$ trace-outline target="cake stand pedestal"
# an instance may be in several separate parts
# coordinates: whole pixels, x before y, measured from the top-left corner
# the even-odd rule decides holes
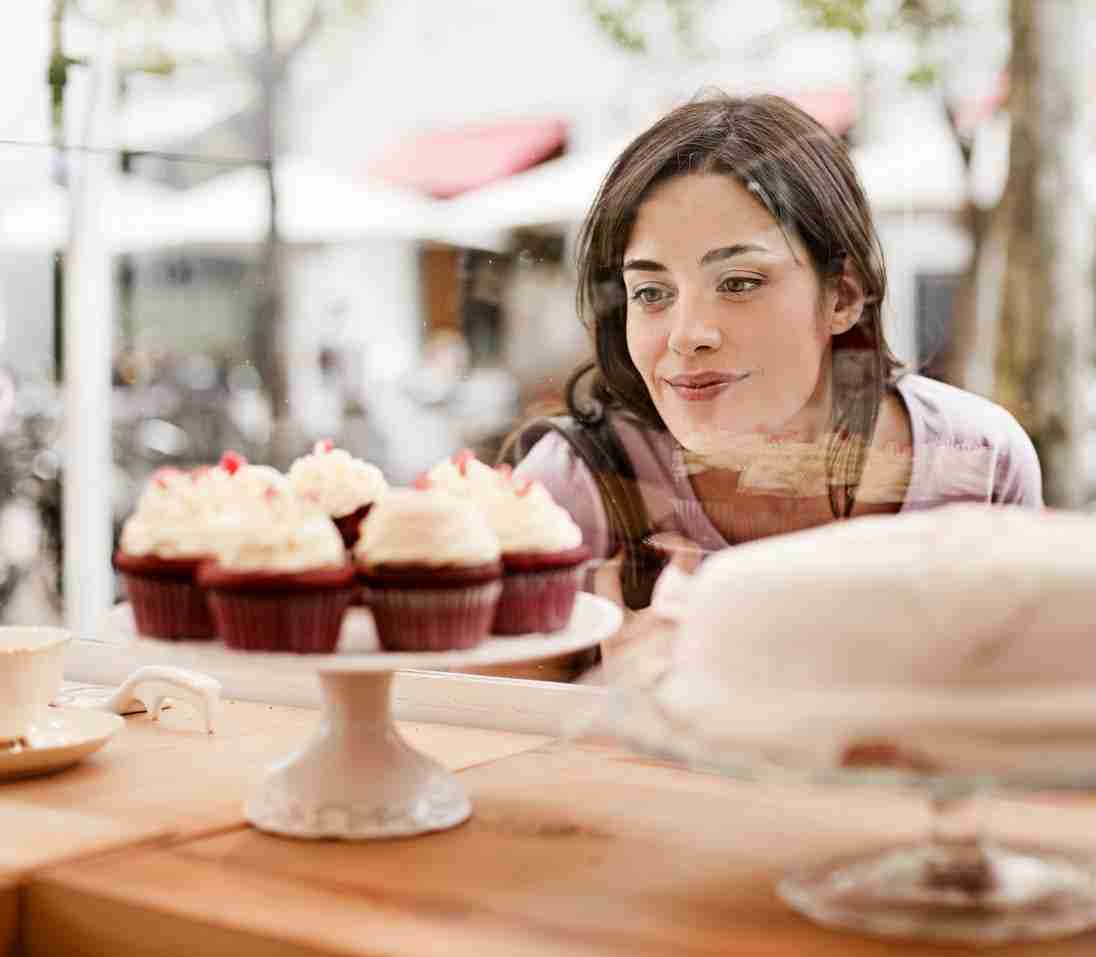
[[[419,653],[378,651],[375,646],[358,651],[349,647],[368,645],[371,629],[366,611],[350,610],[336,654],[310,655],[232,651],[215,642],[168,642],[134,636],[131,610],[121,605],[116,612],[115,626],[132,637],[132,645],[144,658],[217,674],[245,667],[281,673],[306,669],[318,672],[322,695],[322,710],[316,733],[299,751],[271,765],[245,805],[246,820],[263,831],[300,838],[372,839],[410,836],[454,827],[470,817],[471,804],[457,777],[435,761],[410,747],[394,725],[391,710],[391,684],[395,671],[402,669],[454,670],[523,663],[584,650],[612,637],[623,620],[619,607],[605,599],[581,593],[567,629],[553,634],[489,639],[470,650]]]
[[[244,808],[248,821],[264,831],[291,836],[360,839],[406,836],[453,827],[469,817],[471,804],[454,774],[408,745],[392,722],[390,700],[393,671],[376,673],[321,672],[322,712],[317,732],[302,750],[270,766]]]

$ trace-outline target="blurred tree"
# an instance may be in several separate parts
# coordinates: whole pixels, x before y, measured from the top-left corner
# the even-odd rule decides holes
[[[121,72],[169,73],[184,60],[195,63],[193,51],[181,56],[173,52],[171,38],[181,28],[207,18],[211,5],[223,29],[224,45],[209,52],[209,65],[222,63],[224,46],[231,52],[232,63],[254,82],[257,93],[257,140],[253,148],[266,176],[269,225],[260,256],[257,303],[248,346],[269,398],[274,416],[268,459],[284,469],[295,455],[293,418],[289,403],[289,375],[282,243],[278,228],[278,194],[276,170],[282,147],[278,128],[283,118],[283,100],[294,60],[310,46],[323,29],[342,17],[362,17],[368,9],[370,0],[217,0],[212,4],[202,0],[51,0],[50,20],[53,43],[49,72],[56,144],[64,143],[63,100],[68,68],[84,61],[68,56],[62,48],[62,23],[70,11],[104,26],[126,26]]]
[[[1008,180],[999,206],[1006,256],[995,356],[995,397],[1016,415],[1034,441],[1044,469],[1046,499],[1051,506],[1074,507],[1084,503],[1088,493],[1084,464],[1084,442],[1087,429],[1085,392],[1092,375],[1091,329],[1094,318],[1092,219],[1086,194],[1086,171],[1091,163],[1090,84],[1085,18],[1096,12],[1088,0],[1010,0],[1009,22],[1012,39],[1008,104],[1011,126]]]
[[[951,0],[898,0],[882,22],[873,22],[869,11],[880,7],[865,0],[797,0],[810,26],[847,30],[859,39],[874,29],[911,31],[923,60],[908,78],[939,94],[966,167],[967,190],[960,219],[972,238],[973,254],[957,294],[942,371],[948,382],[967,387],[974,352],[979,346],[979,275],[990,248],[1004,249],[1004,277],[993,332],[993,398],[1011,411],[1031,436],[1043,464],[1046,500],[1053,505],[1075,508],[1088,498],[1083,458],[1085,430],[1084,390],[1091,374],[1090,329],[1094,317],[1091,221],[1083,195],[1087,156],[1085,102],[1090,92],[1085,53],[1085,15],[1094,13],[1090,0],[1007,0],[1007,27],[1011,42],[1006,97],[1000,106],[1010,117],[1009,171],[1003,196],[994,208],[978,207],[971,187],[974,125],[965,125],[954,86],[948,86],[945,73],[965,65],[933,55],[938,34],[963,24],[961,5]]]
[[[315,0],[280,4],[275,0],[233,0],[216,5],[229,40],[237,55],[237,61],[254,80],[260,93],[258,108],[258,152],[266,174],[269,223],[261,257],[258,300],[249,348],[269,395],[273,417],[269,461],[277,467],[286,469],[297,453],[294,420],[290,406],[288,340],[285,303],[283,246],[278,227],[278,192],[276,168],[282,149],[279,127],[282,120],[282,102],[294,60],[338,14],[361,15],[368,7],[366,0]],[[259,43],[249,42],[246,23],[260,22]],[[287,12],[294,22],[285,30],[280,14]]]

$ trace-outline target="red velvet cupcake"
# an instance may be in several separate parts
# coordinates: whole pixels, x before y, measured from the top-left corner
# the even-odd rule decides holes
[[[296,460],[291,466],[288,474],[293,490],[300,498],[313,502],[334,521],[347,549],[352,549],[359,537],[361,524],[375,500],[386,492],[388,487],[383,475],[376,466],[353,457],[344,450],[335,448],[332,440],[322,440],[314,446],[313,452]]]
[[[209,639],[215,636],[215,628],[203,594],[196,581],[198,566],[209,554],[209,543],[206,536],[206,513],[199,486],[191,474],[175,469],[163,469],[155,473],[143,492],[136,509],[123,526],[120,547],[114,557],[114,566],[121,575],[133,610],[138,634],[169,640]]]
[[[503,565],[502,593],[491,631],[498,636],[556,632],[566,628],[590,553],[582,544],[582,532],[564,509],[556,504],[543,485],[515,477],[506,465],[493,469],[478,460],[470,450],[464,450],[434,466],[427,476],[431,483],[479,508],[499,540]]]
[[[382,647],[395,651],[439,651],[475,647],[489,632],[501,588],[498,542],[480,512],[469,504],[441,491],[421,489],[391,491],[374,506],[363,524],[362,535],[354,549],[364,600],[371,610]]]
[[[344,614],[355,592],[354,569],[347,561],[343,542],[330,518],[292,494],[271,490],[260,500],[238,502],[233,508],[221,514],[211,527],[214,559],[203,564],[197,577],[205,591],[220,637],[228,647],[245,651],[331,653],[336,649]]]
[[[170,640],[209,639],[215,637],[215,627],[209,611],[204,593],[197,583],[196,575],[202,559],[172,559],[149,555],[131,555],[120,549],[114,555],[114,568],[122,574],[127,594],[133,610],[137,631],[144,636]]]
[[[582,583],[586,564],[590,557],[589,549],[581,545],[575,549],[553,552],[508,552],[503,554],[503,587],[492,628],[493,634],[510,636],[531,633],[550,633],[566,629],[571,617],[577,593]]]
[[[199,581],[205,589],[218,633],[228,647],[246,651],[276,651],[306,653],[332,653],[336,647],[344,614],[355,591],[353,566],[347,564],[299,572],[271,573],[231,570],[211,561],[204,564],[199,573]]]
[[[590,552],[582,543],[582,533],[565,509],[558,505],[541,483],[518,479],[508,483],[506,489],[484,501],[483,507],[500,541],[503,566],[503,589],[491,631],[498,636],[556,632],[565,628],[570,620],[577,592],[581,586]]]

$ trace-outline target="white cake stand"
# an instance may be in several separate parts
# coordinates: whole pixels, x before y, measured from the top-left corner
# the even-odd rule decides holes
[[[151,661],[214,673],[244,666],[273,673],[317,671],[321,683],[322,711],[316,734],[298,752],[270,766],[245,806],[245,818],[262,831],[301,838],[333,838],[355,840],[408,836],[450,828],[469,818],[471,803],[455,775],[408,744],[393,724],[390,703],[393,672],[403,669],[454,670],[522,663],[585,650],[614,635],[623,620],[619,607],[605,599],[580,592],[568,628],[553,634],[489,639],[471,650],[439,652],[380,652],[368,613],[356,608],[348,613],[336,654],[325,655],[237,652],[215,642],[168,642],[136,636],[130,607],[122,605],[114,611],[114,628],[131,637],[133,650]]]

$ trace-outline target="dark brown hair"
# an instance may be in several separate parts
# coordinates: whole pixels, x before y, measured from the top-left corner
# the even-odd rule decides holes
[[[765,95],[743,98],[715,95],[693,101],[670,112],[632,142],[617,159],[602,184],[578,236],[578,311],[593,338],[595,358],[575,371],[567,390],[568,411],[582,422],[591,412],[576,396],[576,383],[588,372],[594,373],[589,392],[601,407],[628,411],[653,428],[666,429],[630,356],[626,339],[626,296],[622,273],[623,257],[639,207],[657,186],[675,177],[698,173],[721,173],[736,178],[763,205],[785,232],[800,239],[821,282],[834,281],[846,268],[861,280],[866,299],[858,324],[833,339],[833,429],[826,460],[831,504],[835,517],[850,515],[885,389],[900,365],[885,342],[880,315],[887,284],[883,256],[866,199],[843,143],[798,107],[778,96]]]

